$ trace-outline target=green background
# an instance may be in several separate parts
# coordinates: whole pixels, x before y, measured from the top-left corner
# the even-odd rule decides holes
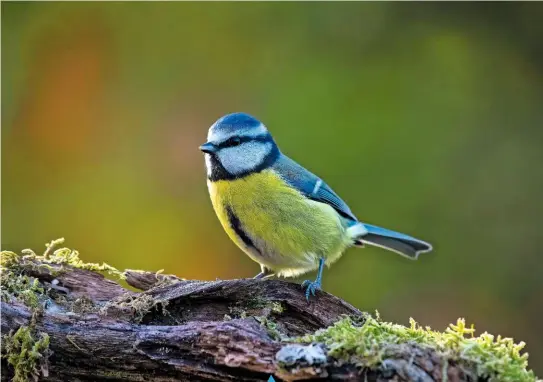
[[[324,289],[367,311],[379,310],[383,319],[406,323],[409,317],[440,330],[461,315],[478,328],[528,342],[532,368],[543,375],[543,239],[543,170],[543,5],[539,3],[2,3],[2,249],[43,248],[44,243],[61,236],[88,261],[105,261],[119,268],[163,269],[180,277],[203,279],[252,277],[260,268],[230,242],[214,214],[207,193],[203,157],[196,147],[205,141],[208,127],[223,114],[240,110],[253,114],[269,127],[283,151],[326,180],[362,220],[411,234],[434,244],[435,251],[413,262],[376,248],[352,249],[324,275]]]

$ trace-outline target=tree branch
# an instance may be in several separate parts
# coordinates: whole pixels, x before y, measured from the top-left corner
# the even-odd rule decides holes
[[[29,327],[35,335],[45,332],[49,337],[49,351],[34,368],[34,374],[47,381],[89,380],[130,381],[266,381],[271,374],[278,380],[417,381],[477,381],[474,371],[446,360],[436,351],[413,343],[391,344],[380,361],[369,367],[354,361],[336,359],[327,354],[327,346],[321,343],[309,344],[296,343],[293,339],[330,326],[346,315],[362,325],[366,316],[351,305],[325,292],[317,292],[317,296],[308,304],[299,285],[279,280],[226,280],[210,282],[180,280],[176,276],[129,270],[124,273],[127,284],[145,291],[139,292],[131,291],[95,272],[37,257],[22,257],[11,268],[9,278],[24,277],[36,278],[44,290],[39,299],[39,306],[28,306],[22,303],[17,290],[11,290],[12,298],[2,305],[1,331],[12,335],[22,327]],[[9,349],[3,345],[2,352],[3,380],[13,377],[17,365],[7,361]]]

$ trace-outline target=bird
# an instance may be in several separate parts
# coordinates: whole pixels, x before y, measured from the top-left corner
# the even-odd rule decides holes
[[[207,141],[198,148],[204,153],[207,176],[207,185],[214,211],[227,234],[234,243],[253,260],[259,264],[261,271],[253,278],[264,279],[274,276],[293,277],[317,270],[315,281],[307,280],[302,283],[306,299],[322,288],[322,276],[325,265],[329,266],[340,258],[348,247],[362,247],[366,244],[395,252],[410,259],[417,259],[419,254],[431,251],[433,247],[426,242],[404,234],[359,221],[345,202],[322,179],[282,153],[266,126],[256,118],[246,113],[238,112],[222,116],[208,129]]]

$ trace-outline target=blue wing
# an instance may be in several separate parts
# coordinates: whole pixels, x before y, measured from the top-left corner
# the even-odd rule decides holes
[[[291,159],[286,156],[281,154],[279,158],[271,168],[283,177],[282,178],[308,198],[319,202],[328,204],[336,210],[342,216],[349,220],[358,221],[346,203],[321,179]]]
[[[281,154],[279,158],[272,167],[284,180],[308,198],[320,202],[325,203],[331,206],[342,216],[354,224],[359,224],[364,226],[366,232],[362,236],[354,238],[355,244],[360,246],[365,243],[384,248],[414,259],[421,253],[432,250],[432,246],[425,242],[404,234],[368,224],[360,223],[343,200],[323,181],[315,175],[289,158]]]

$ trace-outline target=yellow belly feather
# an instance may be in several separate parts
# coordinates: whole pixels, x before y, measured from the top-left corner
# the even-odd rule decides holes
[[[340,217],[331,206],[307,199],[296,190],[290,187],[272,170],[267,170],[236,180],[222,180],[208,183],[212,203],[220,221],[230,238],[255,261],[284,276],[294,276],[317,268],[319,258],[324,257],[328,265],[339,258],[344,250],[353,243],[346,233],[346,228]],[[238,219],[242,230],[247,234],[258,250],[247,246],[231,226],[226,208],[231,209]]]

